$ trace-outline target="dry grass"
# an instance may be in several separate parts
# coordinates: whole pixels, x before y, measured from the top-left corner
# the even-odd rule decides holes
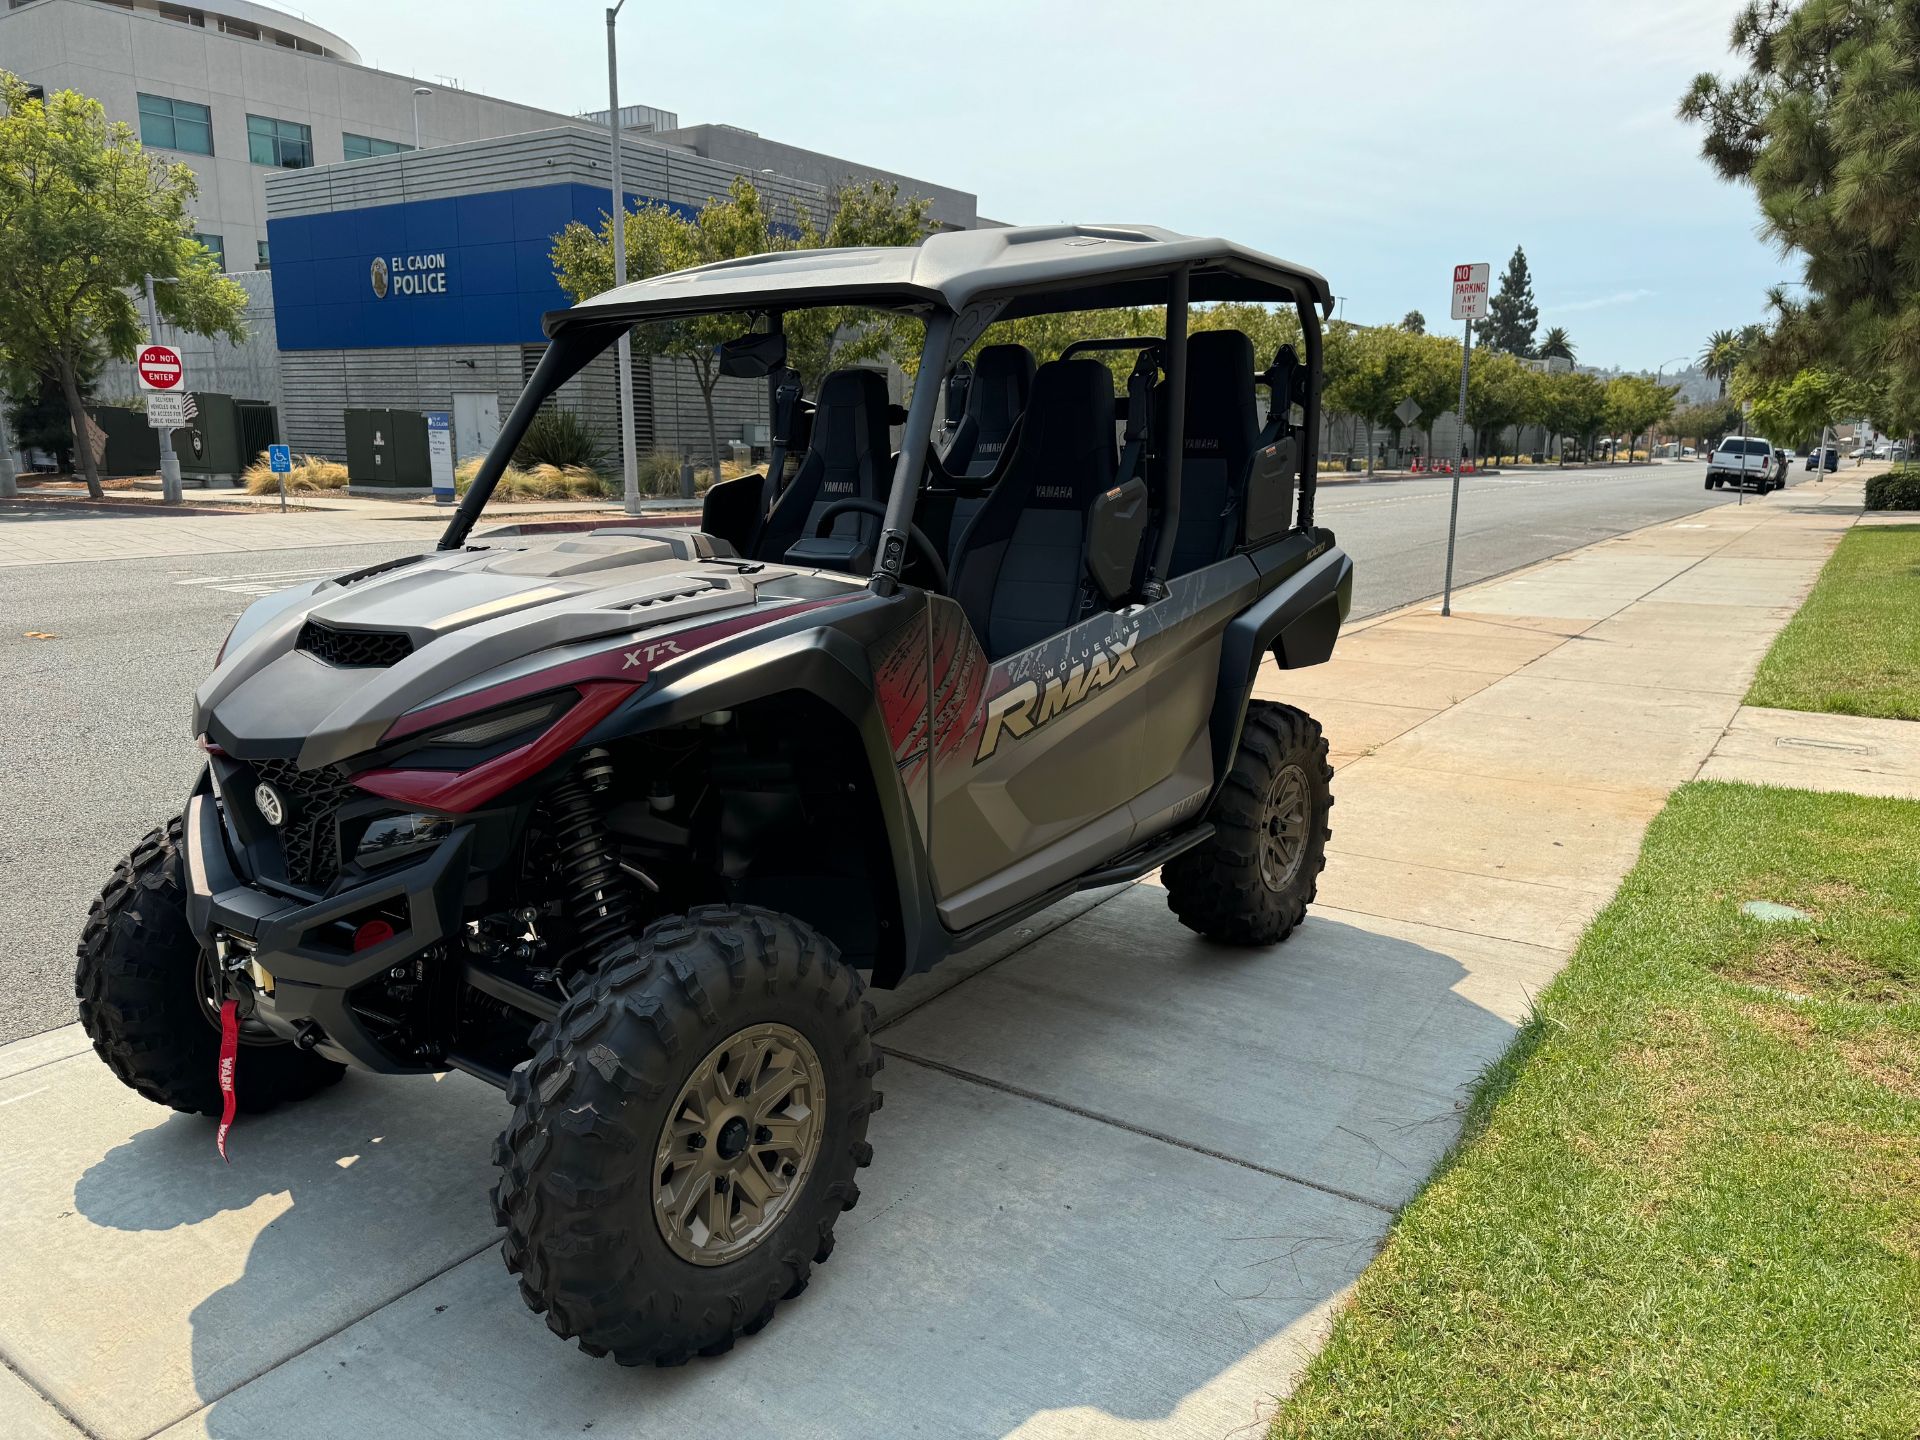
[[[491,499],[507,501],[536,500],[605,500],[615,493],[615,485],[596,471],[578,466],[561,467],[541,464],[528,467],[509,466],[495,486]],[[477,457],[457,465],[455,474],[456,490],[464,494],[483,462]]]
[[[348,471],[344,464],[319,456],[305,454],[293,457],[292,470],[285,477],[287,493],[314,493],[343,492],[348,484]],[[251,495],[272,495],[279,493],[282,476],[271,471],[264,457],[243,471],[242,482]]]

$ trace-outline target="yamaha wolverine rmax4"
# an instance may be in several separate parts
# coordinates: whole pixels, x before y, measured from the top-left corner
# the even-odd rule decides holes
[[[506,1090],[493,1209],[525,1300],[560,1335],[625,1363],[675,1363],[759,1329],[830,1252],[881,1102],[866,986],[891,987],[1071,893],[1159,872],[1178,920],[1221,943],[1271,945],[1300,923],[1323,863],[1332,776],[1319,726],[1300,710],[1250,698],[1262,662],[1288,669],[1326,661],[1350,603],[1352,564],[1313,518],[1324,278],[1240,246],[1142,227],[1051,226],[937,234],[918,247],[771,254],[640,280],[547,318],[548,347],[436,551],[293,587],[246,610],[197,696],[195,731],[208,758],[181,816],[139,843],[92,908],[78,952],[79,1013],[96,1049],[123,1081],[159,1104],[215,1116],[310,1096],[350,1067],[391,1074],[466,1071]],[[628,527],[468,541],[488,495],[541,404],[632,326],[737,315],[741,333],[717,348],[722,374],[764,381],[773,443],[768,471],[711,487],[699,531]],[[787,361],[786,317],[815,306],[923,328],[909,405],[890,405],[886,372],[840,368],[806,397]],[[996,322],[1110,306],[1164,316],[1163,333],[1082,340],[1038,367]],[[1240,330],[1189,328],[1189,302],[1281,303],[1298,315],[1300,344],[1260,358]]]

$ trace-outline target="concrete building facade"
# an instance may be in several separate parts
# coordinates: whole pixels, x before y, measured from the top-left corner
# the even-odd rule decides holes
[[[566,121],[567,115],[363,66],[349,41],[301,17],[244,0],[207,0],[178,4],[152,0],[12,0],[0,16],[0,65],[47,91],[70,88],[100,100],[109,118],[131,124],[145,145],[191,166],[200,183],[193,209],[198,232],[231,272],[270,266],[264,179],[271,174],[414,149],[416,110],[422,147],[541,129]]]
[[[540,317],[569,303],[554,275],[551,253],[555,235],[575,219],[597,229],[611,206],[606,132],[576,124],[548,130],[276,175],[267,184],[269,231],[278,260],[271,274],[283,432],[296,449],[338,455],[344,443],[344,411],[353,407],[451,411],[457,453],[463,459],[484,451],[545,345]],[[637,134],[625,140],[622,164],[628,204],[665,203],[687,214],[726,192],[740,169]],[[705,405],[683,359],[636,363],[636,438],[639,448],[705,453]],[[612,356],[608,354],[563,389],[561,403],[582,413],[612,444],[618,435]],[[744,440],[765,420],[765,387],[755,382],[723,382],[716,396],[721,441]],[[805,204],[817,212],[827,197],[823,188],[775,173],[751,176],[778,216]]]

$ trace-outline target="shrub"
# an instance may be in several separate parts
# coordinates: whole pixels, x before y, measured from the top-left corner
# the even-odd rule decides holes
[[[1865,508],[1869,510],[1920,510],[1920,465],[1900,464],[1892,467],[1885,473],[1870,478],[1866,486]]]
[[[342,463],[318,456],[304,454],[293,458],[291,472],[285,476],[287,493],[313,493],[345,489],[348,483],[348,468]],[[243,471],[242,480],[249,494],[268,495],[279,493],[281,476],[270,470],[267,459],[263,456]]]
[[[597,471],[605,469],[605,450],[600,438],[578,413],[560,408],[546,408],[536,415],[515,450],[513,461],[515,467],[529,469],[539,466]]]

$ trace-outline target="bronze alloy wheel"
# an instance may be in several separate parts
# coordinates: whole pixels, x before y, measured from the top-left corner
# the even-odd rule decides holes
[[[826,1111],[824,1072],[815,1050],[800,1033],[781,1023],[762,1023],[740,1030],[715,1047],[692,1072],[670,1110],[655,1152],[653,1199],[656,1219],[667,1244],[683,1259],[699,1265],[722,1265],[747,1254],[775,1229],[793,1197],[802,1191],[819,1151]]]
[[[1307,778],[1298,764],[1287,764],[1276,773],[1269,795],[1259,858],[1261,877],[1269,890],[1284,891],[1297,877],[1307,846],[1311,816],[1311,793]]]

